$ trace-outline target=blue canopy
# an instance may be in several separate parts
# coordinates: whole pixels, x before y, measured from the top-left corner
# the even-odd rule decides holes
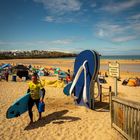
[[[9,64],[5,64],[1,66],[2,69],[8,67],[12,66]]]

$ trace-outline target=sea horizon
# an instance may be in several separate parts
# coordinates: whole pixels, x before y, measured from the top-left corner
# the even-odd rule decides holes
[[[101,55],[100,58],[102,60],[140,60],[140,55]],[[67,59],[72,60],[70,59],[74,59],[77,57],[51,57],[47,58],[9,58],[7,59]],[[5,59],[1,59],[1,60],[5,60],[8,58],[6,58]]]
[[[105,59],[114,60],[140,60],[140,55],[101,55],[100,58],[102,60],[107,60]],[[64,58],[59,58],[62,59],[74,59],[77,57],[66,57]],[[53,59],[55,59],[54,57]]]

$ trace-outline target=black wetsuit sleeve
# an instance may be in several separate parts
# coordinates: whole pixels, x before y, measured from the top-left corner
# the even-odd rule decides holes
[[[28,89],[27,92],[28,94],[30,91],[30,89]]]
[[[45,89],[43,89],[45,88],[41,89],[42,93],[42,99],[44,99],[45,93]]]

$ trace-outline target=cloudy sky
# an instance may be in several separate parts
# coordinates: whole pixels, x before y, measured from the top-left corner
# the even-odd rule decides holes
[[[70,52],[79,52],[85,49],[95,49],[103,55],[120,54],[130,55],[128,54],[135,55],[140,54],[140,0],[0,0],[0,50],[35,50],[33,49],[42,50],[52,50]]]

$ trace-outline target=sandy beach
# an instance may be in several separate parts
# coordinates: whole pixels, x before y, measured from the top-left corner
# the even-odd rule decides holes
[[[49,87],[45,86],[46,94],[44,101],[46,105],[42,120],[37,121],[38,117],[38,113],[35,106],[33,109],[34,117],[34,123],[28,126],[29,122],[28,112],[25,113],[19,117],[11,119],[6,119],[6,112],[8,108],[14,101],[20,97],[25,94],[28,87],[28,81],[24,82],[19,82],[21,81],[15,82],[9,80],[9,82],[2,80],[0,83],[0,95],[1,93],[0,100],[0,139],[3,140],[64,140],[121,140],[125,139],[121,134],[111,127],[110,111],[93,110],[80,106],[75,105],[73,99],[63,94],[63,88],[59,88]],[[50,67],[54,66],[59,67],[63,70],[67,70],[68,69],[73,70],[73,66],[74,60],[60,59],[15,59],[11,60],[0,60],[0,63],[9,63],[14,64],[21,63],[26,65],[30,64],[36,66],[38,65],[42,67]],[[130,73],[128,69],[123,71],[123,69],[120,73],[121,81],[118,81],[118,95],[119,97],[135,101],[140,102],[140,86],[135,87],[123,86],[122,82],[125,78],[136,77],[140,77],[140,72],[132,71]],[[119,60],[120,65],[128,65],[133,68],[133,65],[137,65],[139,68],[140,60]],[[106,77],[107,83],[102,85],[103,87],[107,88],[110,86],[112,87],[112,91],[114,91],[114,79],[110,77]],[[101,60],[101,65],[107,65],[111,60]],[[58,78],[56,77],[47,77],[40,77],[49,80],[53,80]],[[103,74],[107,71],[104,69],[100,69],[101,73]],[[106,96],[102,99],[108,102],[109,98]],[[103,93],[108,93],[108,89],[103,89]]]

